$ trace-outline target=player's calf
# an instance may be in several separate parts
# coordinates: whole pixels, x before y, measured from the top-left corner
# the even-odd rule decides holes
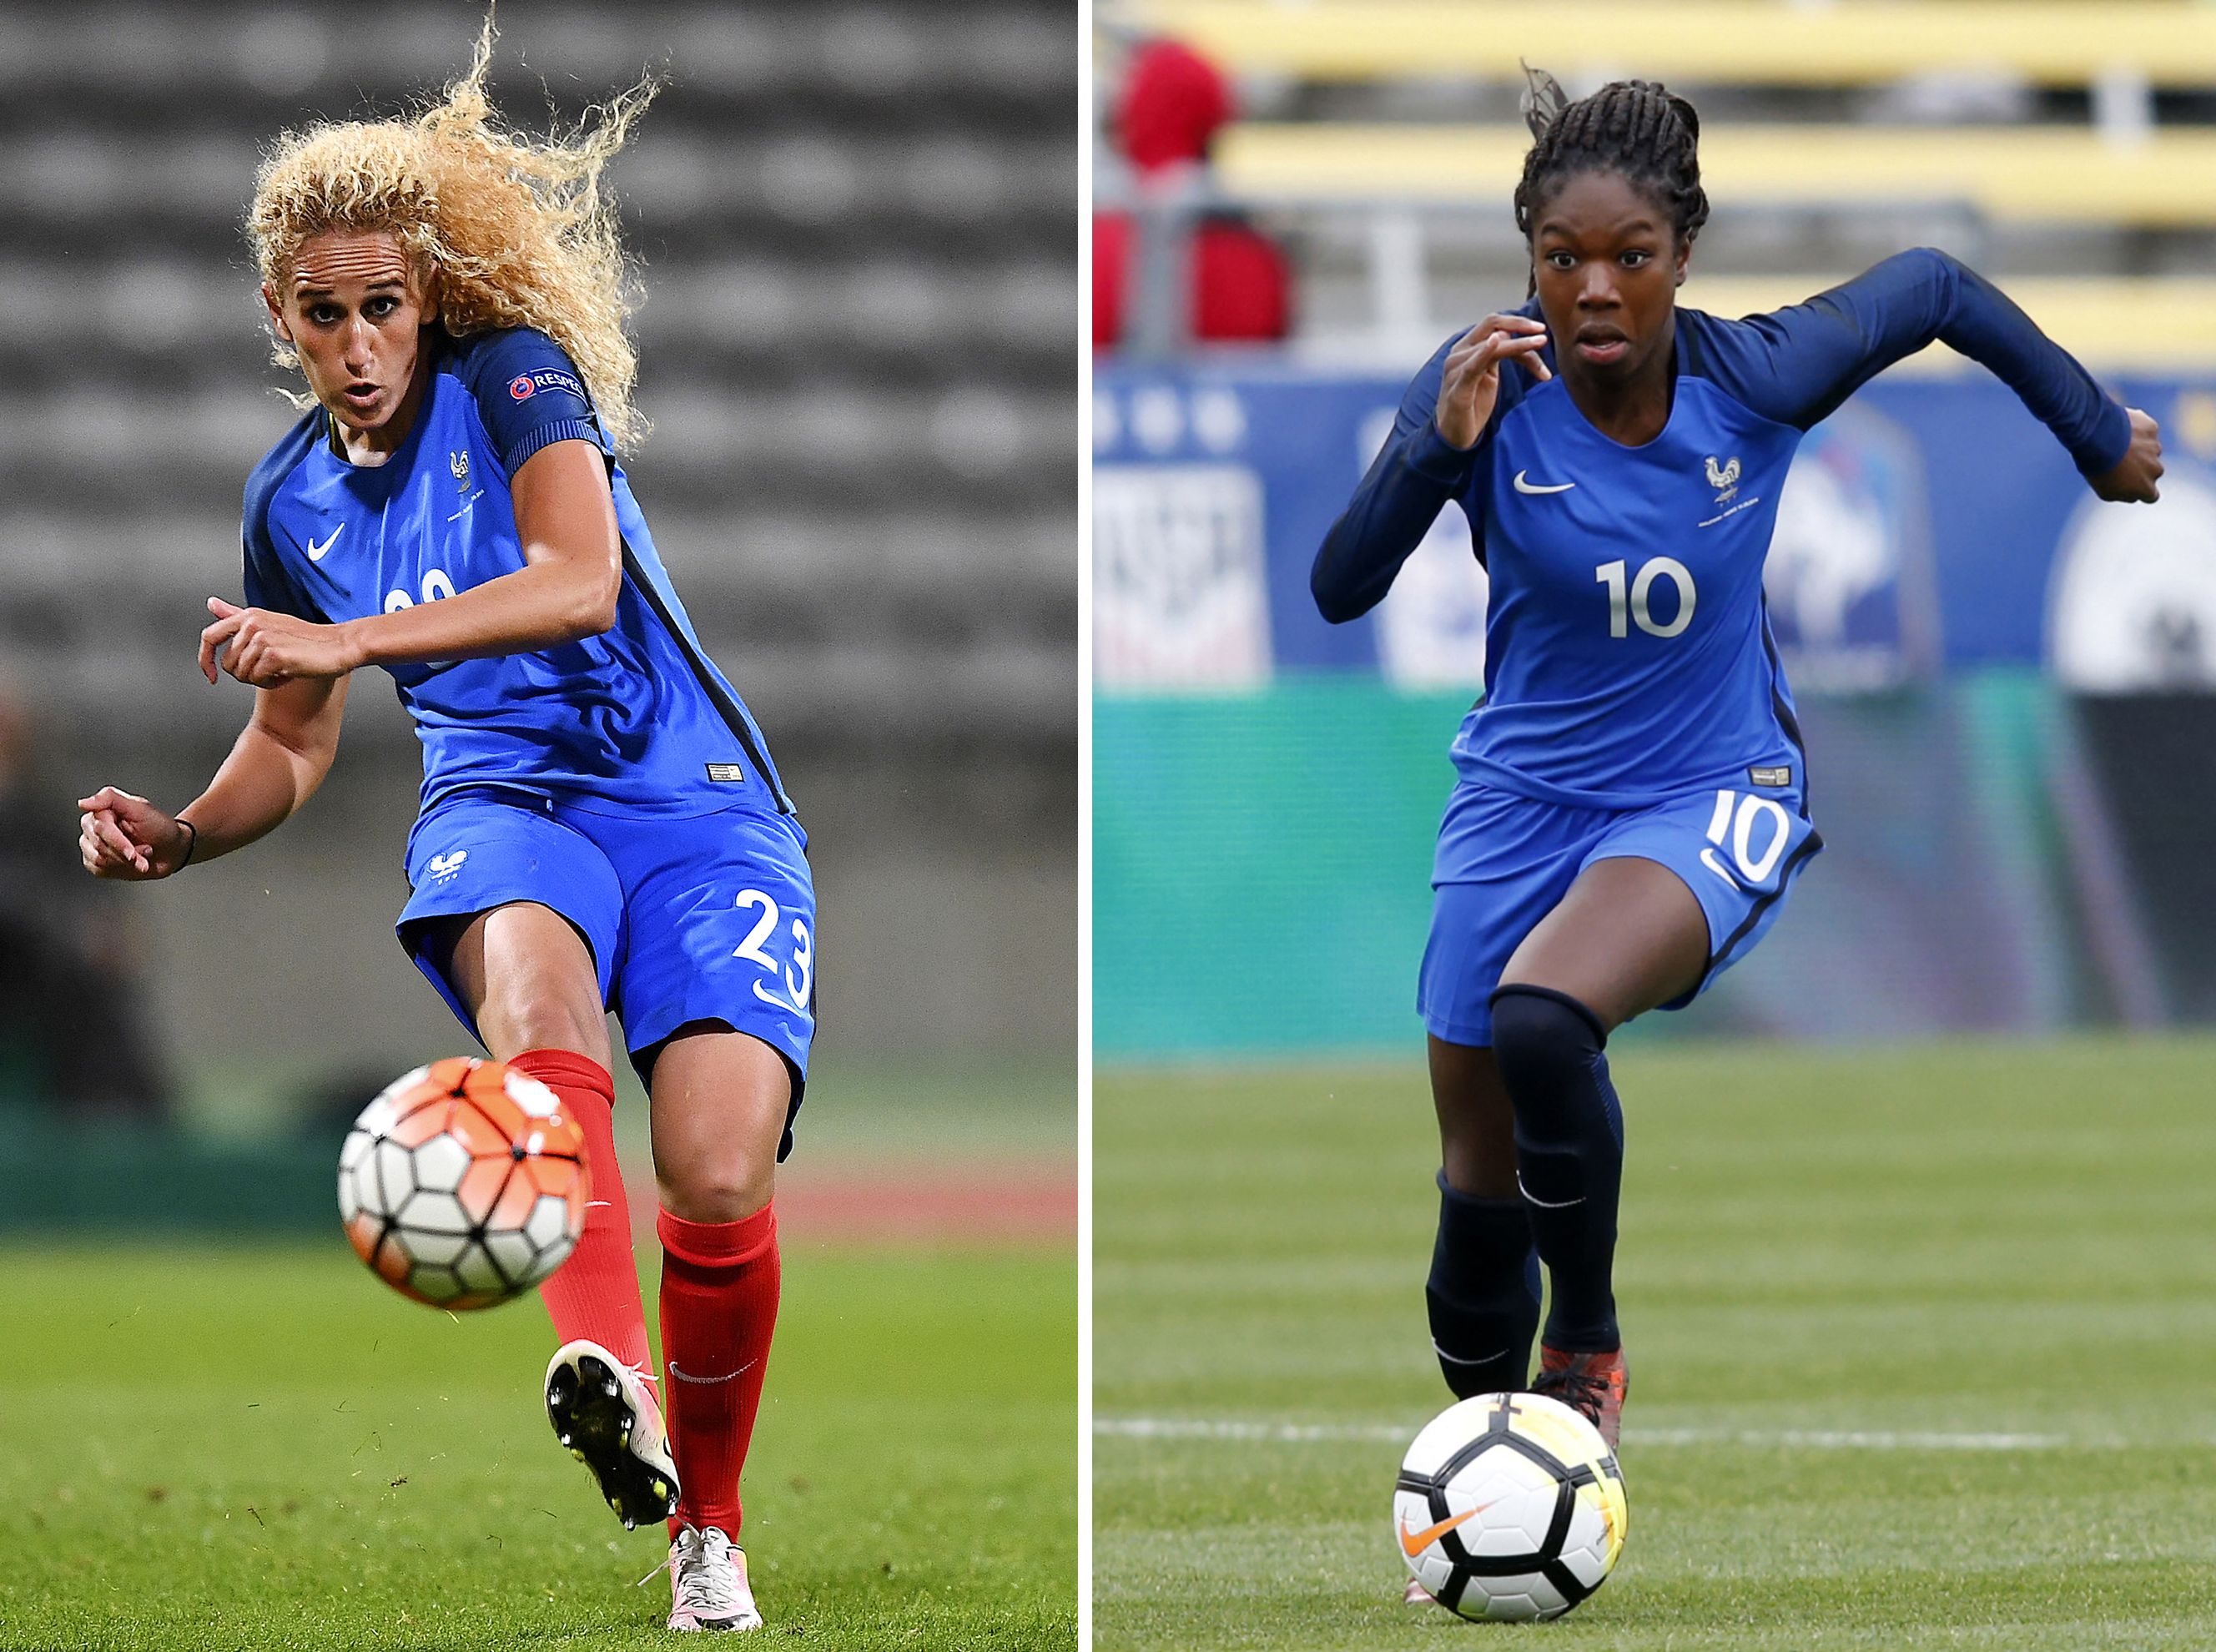
[[[1457,1192],[1441,1172],[1437,1179],[1441,1204],[1432,1265],[1425,1291],[1433,1348],[1447,1384],[1458,1398],[1523,1388],[1529,1376],[1531,1344],[1538,1325],[1541,1297],[1538,1266],[1527,1213],[1522,1199],[1480,1199]]]
[[[1553,1292],[1542,1341],[1550,1347],[1585,1352],[1612,1348],[1618,1340],[1611,1285],[1623,1150],[1622,1117],[1603,1053],[1606,1033],[1597,1016],[1569,995],[1532,985],[1509,984],[1492,996],[1493,1049],[1513,1108],[1518,1180],[1538,1253],[1547,1269]]]
[[[593,1471],[603,1497],[627,1528],[668,1518],[677,1507],[680,1482],[665,1437],[661,1409],[640,1376],[600,1344],[582,1339],[563,1345],[554,1355],[546,1372],[545,1391],[548,1416],[560,1443]]]

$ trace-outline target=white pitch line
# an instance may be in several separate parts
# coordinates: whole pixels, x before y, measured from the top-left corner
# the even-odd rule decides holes
[[[2114,1438],[2090,1439],[2050,1433],[1886,1431],[1767,1430],[1692,1427],[1634,1429],[1624,1431],[1627,1446],[1690,1446],[1714,1445],[1826,1450],[1901,1450],[1992,1452],[2044,1451],[2074,1447],[2107,1450],[2125,1449],[2131,1442]],[[1419,1425],[1366,1424],[1296,1425],[1225,1420],[1110,1417],[1094,1420],[1095,1435],[1136,1439],[1196,1439],[1271,1443],[1404,1442],[1413,1439]]]

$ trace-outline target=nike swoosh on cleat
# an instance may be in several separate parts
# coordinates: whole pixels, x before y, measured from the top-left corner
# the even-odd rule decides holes
[[[311,538],[307,540],[305,549],[311,562],[320,561],[342,532],[346,524],[342,522],[322,545],[318,546]]]
[[[1519,470],[1513,480],[1513,485],[1517,492],[1528,495],[1548,495],[1569,490],[1579,485],[1574,483],[1554,484],[1530,484],[1524,471]]]

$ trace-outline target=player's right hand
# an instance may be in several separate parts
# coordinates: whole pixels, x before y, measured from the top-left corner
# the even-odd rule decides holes
[[[1499,364],[1505,360],[1516,359],[1540,381],[1553,376],[1538,353],[1548,343],[1545,324],[1536,317],[1493,314],[1456,342],[1445,361],[1435,420],[1442,438],[1452,447],[1466,450],[1474,446],[1487,423],[1498,397]]]
[[[2105,501],[2121,502],[2155,502],[2158,497],[2158,482],[2163,473],[2159,427],[2155,418],[2139,409],[2127,409],[2133,439],[2123,459],[2109,471],[2087,479],[2097,496]]]
[[[166,877],[181,867],[191,846],[192,834],[173,817],[141,798],[108,786],[78,802],[81,816],[80,852],[84,868],[95,877],[140,881]]]

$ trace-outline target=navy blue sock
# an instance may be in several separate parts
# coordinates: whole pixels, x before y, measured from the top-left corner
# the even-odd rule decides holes
[[[1536,987],[1513,985],[1499,988],[1492,999],[1495,1059],[1513,1107],[1519,1180],[1539,1256],[1545,1264],[1552,1291],[1543,1341],[1550,1347],[1579,1352],[1602,1352],[1621,1347],[1612,1291],[1612,1268],[1623,1152],[1622,1118],[1603,1053],[1606,1036],[1593,1014],[1571,996]]]
[[[1433,1347],[1448,1386],[1458,1398],[1524,1389],[1530,1378],[1531,1341],[1538,1326],[1541,1294],[1539,1263],[1524,1204],[1520,1198],[1487,1199],[1462,1194],[1449,1186],[1443,1171],[1437,1179],[1442,1201],[1432,1263],[1425,1291]]]

